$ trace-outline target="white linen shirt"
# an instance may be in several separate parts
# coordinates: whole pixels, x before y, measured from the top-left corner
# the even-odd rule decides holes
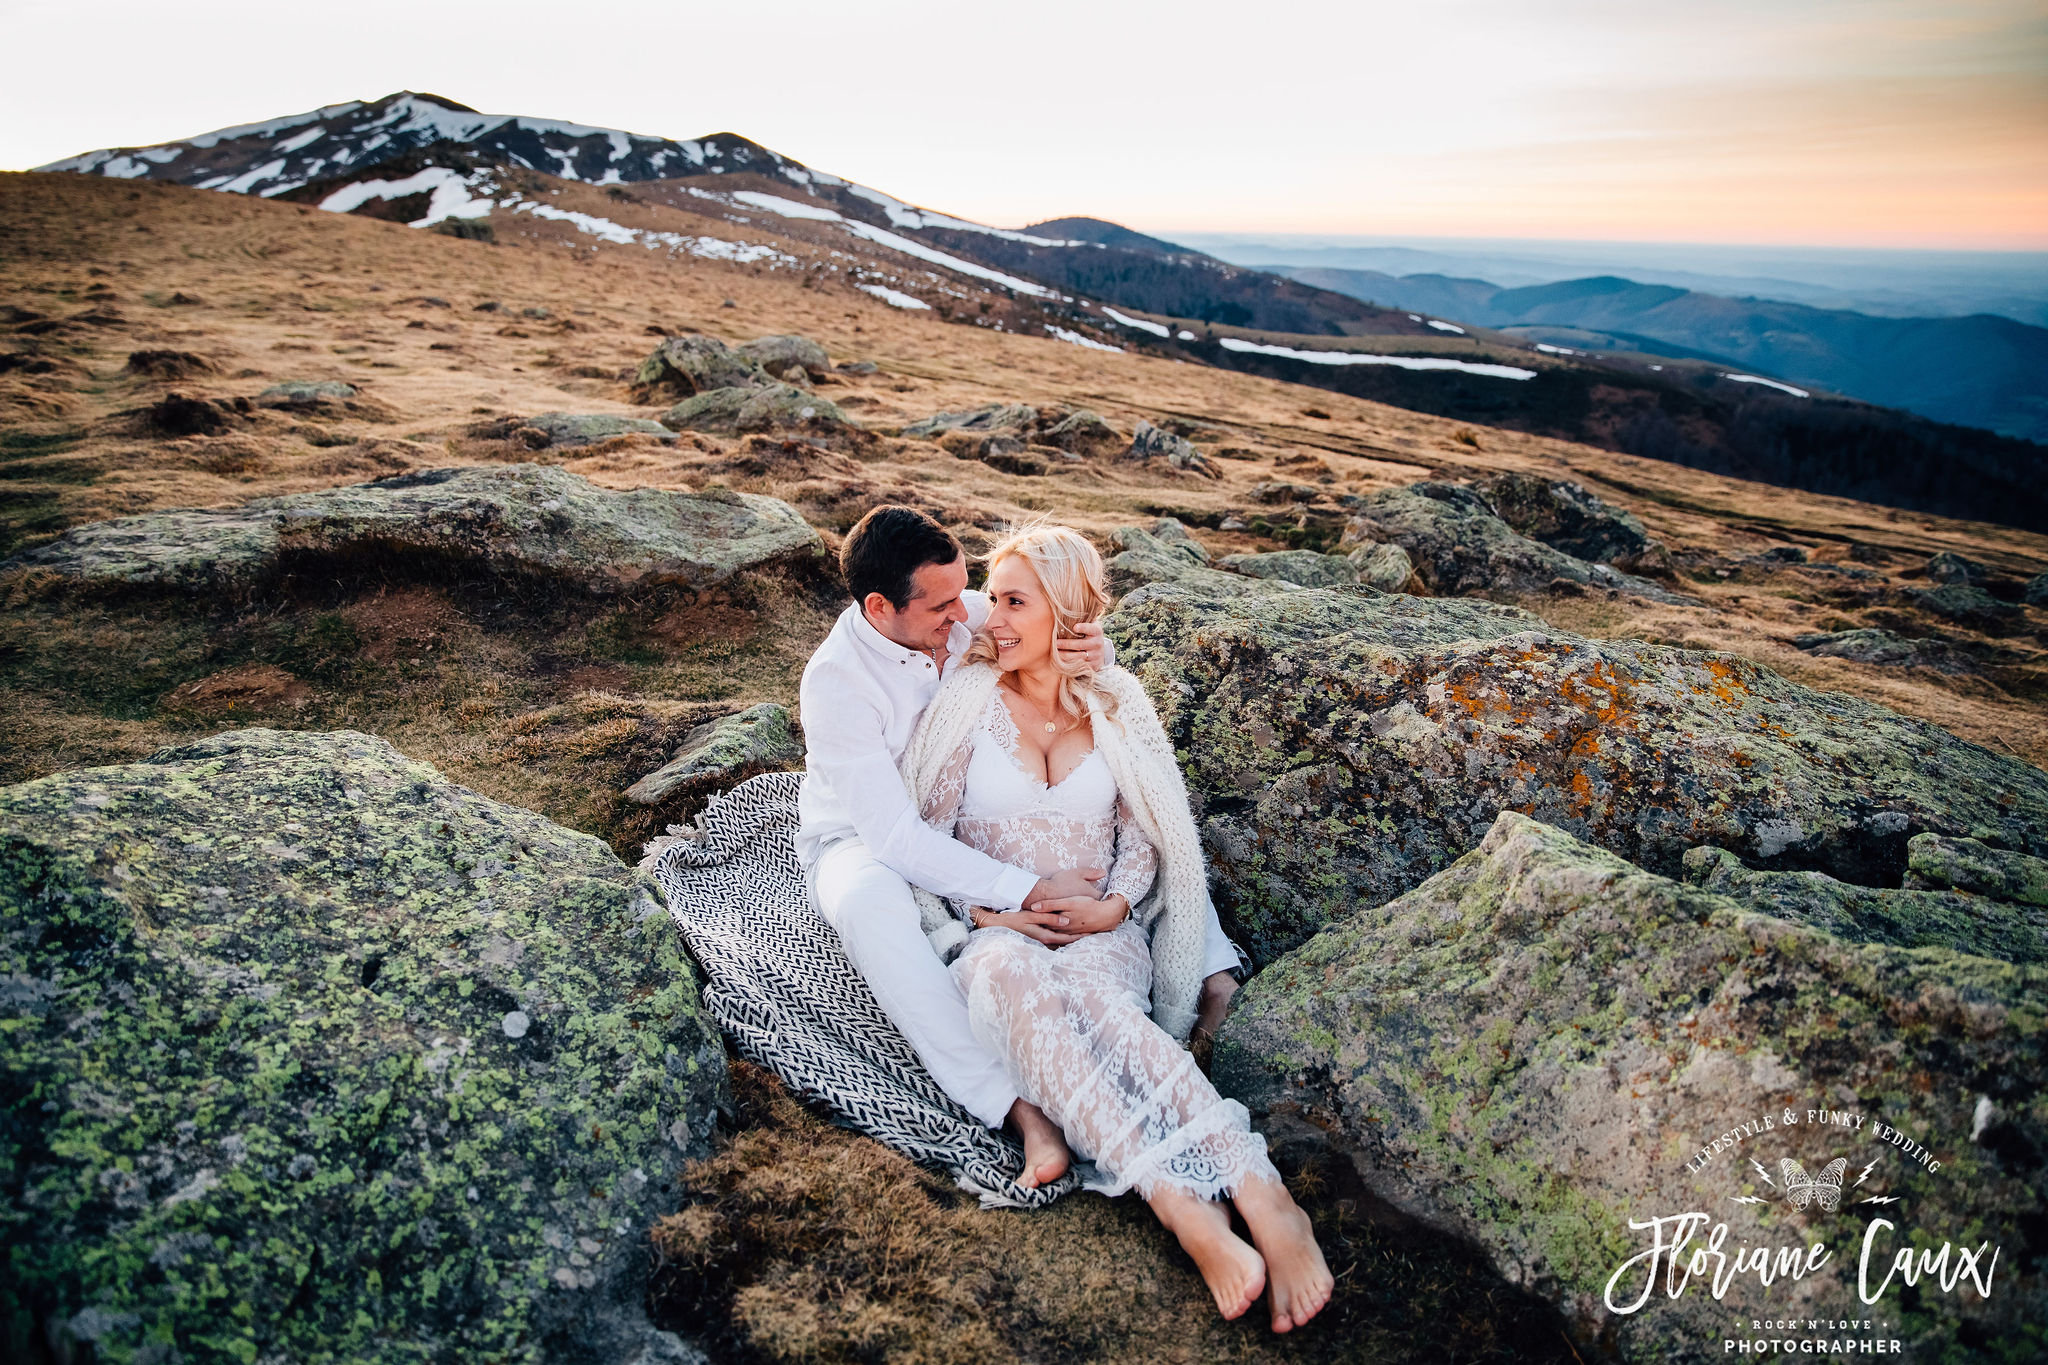
[[[800,686],[800,715],[807,751],[795,848],[805,867],[813,865],[827,844],[858,837],[877,860],[912,884],[946,897],[1001,910],[1019,909],[1039,881],[1037,874],[999,862],[926,825],[913,805],[897,764],[922,714],[936,692],[942,675],[928,654],[898,645],[875,628],[856,604],[848,606],[806,666]],[[966,590],[960,595],[969,620],[951,625],[947,650],[948,668],[966,649],[992,606],[985,592]]]

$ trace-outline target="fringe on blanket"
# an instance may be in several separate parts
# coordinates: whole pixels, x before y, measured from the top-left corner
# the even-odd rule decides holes
[[[812,909],[793,843],[802,773],[766,773],[711,800],[694,829],[651,849],[652,870],[690,950],[707,975],[704,1002],[743,1056],[773,1071],[795,1094],[823,1103],[838,1121],[918,1160],[950,1170],[958,1187],[978,1196],[984,1207],[1041,1208],[1080,1186],[1087,1173],[1079,1165],[1052,1185],[1026,1191],[1011,1178],[1024,1164],[1019,1145],[981,1124],[941,1091],[843,953],[837,935]]]

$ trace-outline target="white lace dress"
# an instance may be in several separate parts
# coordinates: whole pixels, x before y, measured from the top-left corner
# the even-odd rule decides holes
[[[968,999],[971,1028],[982,1044],[1001,1057],[1021,1094],[1047,1112],[1077,1156],[1094,1163],[1101,1178],[1088,1186],[1105,1194],[1177,1188],[1209,1200],[1233,1193],[1247,1177],[1279,1178],[1243,1104],[1220,1097],[1189,1053],[1150,1019],[1151,955],[1146,931],[1132,918],[1118,927],[1054,949],[1003,926],[975,929],[952,968]],[[1076,866],[1109,868],[1104,894],[1122,894],[1135,906],[1150,888],[1157,866],[1157,853],[1130,816],[1099,750],[1052,787],[1028,775],[1019,762],[1016,725],[999,688],[944,772],[922,815],[967,845],[1043,876]]]

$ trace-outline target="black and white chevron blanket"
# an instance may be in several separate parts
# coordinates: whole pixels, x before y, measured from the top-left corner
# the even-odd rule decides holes
[[[689,949],[709,977],[703,996],[713,1016],[746,1058],[770,1069],[797,1095],[824,1103],[837,1120],[919,1160],[949,1169],[958,1185],[990,1207],[1042,1207],[1081,1185],[1079,1169],[1040,1189],[1024,1190],[1013,1182],[1024,1161],[1018,1145],[980,1123],[941,1091],[843,953],[837,934],[812,908],[794,845],[801,772],[758,775],[712,800],[692,832],[658,853],[653,871]]]

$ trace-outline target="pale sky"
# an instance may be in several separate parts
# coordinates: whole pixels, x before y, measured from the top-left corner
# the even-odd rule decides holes
[[[0,0],[0,45],[10,56],[0,92],[0,167],[24,168],[103,146],[140,145],[403,89],[431,91],[491,113],[524,114],[680,138],[734,130],[798,160],[945,211],[1004,226],[1081,213],[1168,235],[1177,230],[2011,249],[2048,249],[2048,5],[2036,0],[1288,0],[1223,5],[1050,1],[998,6],[872,0],[699,5],[623,0],[603,5],[362,0],[345,7],[267,3]]]

